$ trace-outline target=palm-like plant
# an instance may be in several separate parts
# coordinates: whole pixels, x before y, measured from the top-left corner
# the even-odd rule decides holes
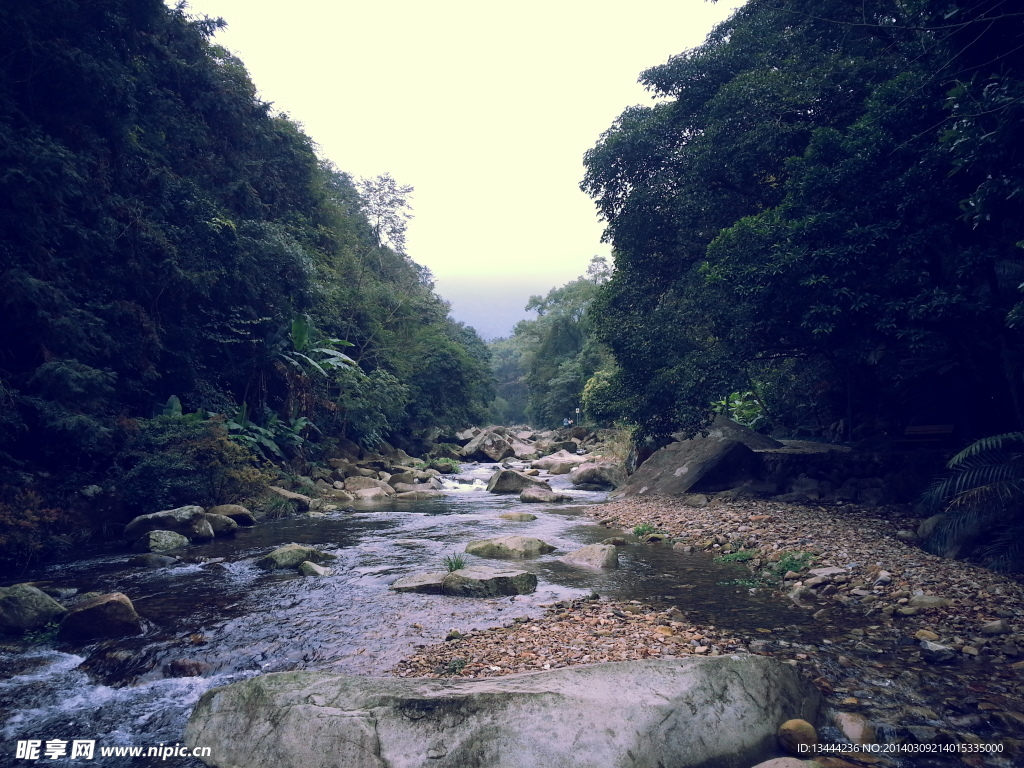
[[[996,570],[1019,571],[1024,565],[1024,432],[1011,432],[983,438],[973,443],[952,458],[947,465],[950,475],[936,482],[924,496],[925,505],[942,513],[934,528],[924,541],[925,548],[935,553],[953,554],[972,549],[986,564]]]

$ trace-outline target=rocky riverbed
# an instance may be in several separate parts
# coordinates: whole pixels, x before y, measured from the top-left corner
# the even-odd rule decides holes
[[[398,676],[485,677],[578,664],[698,654],[752,653],[775,656],[795,666],[825,694],[831,713],[822,738],[835,742],[902,745],[896,764],[914,749],[1000,745],[1001,752],[914,753],[913,765],[1009,766],[1024,760],[1024,587],[1019,580],[966,563],[933,557],[906,540],[917,522],[904,507],[861,508],[853,505],[812,506],[730,498],[635,498],[590,508],[589,514],[611,528],[653,530],[650,542],[626,545],[708,550],[750,567],[749,590],[772,590],[782,605],[797,606],[815,618],[807,625],[739,630],[688,622],[684,605],[578,599],[556,603],[538,620],[520,616],[502,626],[465,634],[451,633],[446,643],[422,648],[393,669]],[[883,758],[845,753],[842,759],[874,763]]]

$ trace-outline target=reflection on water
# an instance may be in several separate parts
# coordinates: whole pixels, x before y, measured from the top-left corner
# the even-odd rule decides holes
[[[102,745],[152,745],[179,741],[190,709],[206,689],[259,673],[296,669],[324,669],[357,674],[382,674],[419,645],[441,641],[451,627],[464,631],[504,623],[514,616],[542,614],[542,604],[595,592],[616,599],[651,599],[676,605],[694,621],[742,630],[805,622],[805,613],[786,609],[745,588],[720,584],[747,574],[741,566],[716,564],[705,554],[684,555],[663,546],[636,545],[620,549],[620,569],[603,572],[569,566],[557,560],[561,554],[618,533],[588,522],[581,506],[603,500],[603,494],[570,490],[575,502],[561,505],[522,505],[516,496],[489,495],[482,488],[494,465],[467,466],[461,483],[444,499],[355,506],[355,511],[338,510],[323,517],[275,521],[240,530],[236,536],[188,549],[191,562],[160,569],[129,568],[123,552],[52,567],[32,577],[85,591],[121,591],[129,596],[148,625],[144,635],[82,647],[59,646],[27,653],[0,653],[0,669],[12,670],[0,683],[0,716],[3,720],[0,765],[11,756],[17,739],[96,739]],[[512,534],[536,536],[559,548],[554,554],[518,563],[539,575],[536,594],[486,600],[394,593],[387,588],[399,576],[442,568],[443,556],[462,551],[469,540]],[[254,559],[289,541],[314,545],[337,556],[330,578],[302,578],[293,571],[269,573],[253,567]],[[526,523],[499,519],[500,512],[526,508],[538,517]],[[146,761],[126,758],[103,765],[141,765]],[[555,489],[567,489],[567,479],[563,476],[551,478]],[[77,765],[83,761],[47,760],[48,765]],[[467,564],[489,562],[466,554]]]

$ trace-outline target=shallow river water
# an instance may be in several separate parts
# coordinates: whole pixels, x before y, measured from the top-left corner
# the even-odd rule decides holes
[[[520,504],[518,497],[488,494],[483,487],[496,465],[467,465],[445,499],[384,504],[331,512],[324,517],[277,520],[240,530],[236,536],[189,548],[190,562],[159,569],[130,568],[125,550],[47,568],[22,578],[85,591],[119,591],[128,595],[147,624],[144,635],[82,647],[49,644],[0,656],[0,765],[70,765],[137,766],[151,763],[141,758],[99,758],[99,747],[172,745],[180,741],[191,709],[205,690],[260,673],[300,669],[328,670],[363,675],[383,675],[417,646],[441,641],[452,627],[464,631],[504,624],[519,615],[538,616],[551,602],[592,593],[619,600],[640,599],[680,606],[691,621],[746,631],[807,623],[806,612],[785,608],[765,595],[730,582],[747,574],[741,566],[717,564],[707,554],[683,554],[661,546],[620,547],[620,569],[601,572],[568,566],[557,559],[564,553],[621,533],[598,525],[585,515],[585,506],[602,501],[605,494],[567,489],[565,476],[551,478],[552,486],[573,495],[573,502],[558,505]],[[514,563],[538,574],[539,587],[532,595],[487,600],[395,593],[387,588],[396,578],[418,572],[442,570],[444,556],[462,552],[467,541],[511,534],[535,536],[559,548],[554,554]],[[263,572],[252,565],[256,558],[289,541],[313,545],[338,556],[328,578],[304,578],[293,572]],[[95,740],[96,761],[68,757],[34,762],[15,758],[17,741]],[[512,509],[529,511],[539,516],[532,522],[510,522],[497,516]],[[174,758],[151,764],[199,766],[198,760]],[[467,565],[488,562],[466,554]]]

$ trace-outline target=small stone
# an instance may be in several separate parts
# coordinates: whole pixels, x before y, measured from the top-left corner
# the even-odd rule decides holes
[[[929,630],[921,629],[916,632],[914,636],[916,640],[922,641],[922,640],[934,642],[939,640],[939,635]]]
[[[966,655],[976,657],[978,656],[980,652],[978,648],[968,645],[962,646],[961,652]]]
[[[920,644],[922,657],[928,662],[937,663],[941,663],[951,661],[956,655],[952,648],[931,641],[923,640]]]
[[[981,635],[995,635],[1008,634],[1011,630],[1004,620],[1000,619],[995,621],[989,622],[981,626],[980,631]]]
[[[310,561],[304,561],[299,565],[298,570],[299,573],[304,576],[317,577],[323,577],[330,576],[332,572],[331,568],[327,568]]]
[[[793,755],[802,754],[800,750],[801,745],[810,748],[818,743],[818,735],[813,725],[803,719],[791,719],[782,724],[777,733],[777,739],[780,747],[785,751]]]

